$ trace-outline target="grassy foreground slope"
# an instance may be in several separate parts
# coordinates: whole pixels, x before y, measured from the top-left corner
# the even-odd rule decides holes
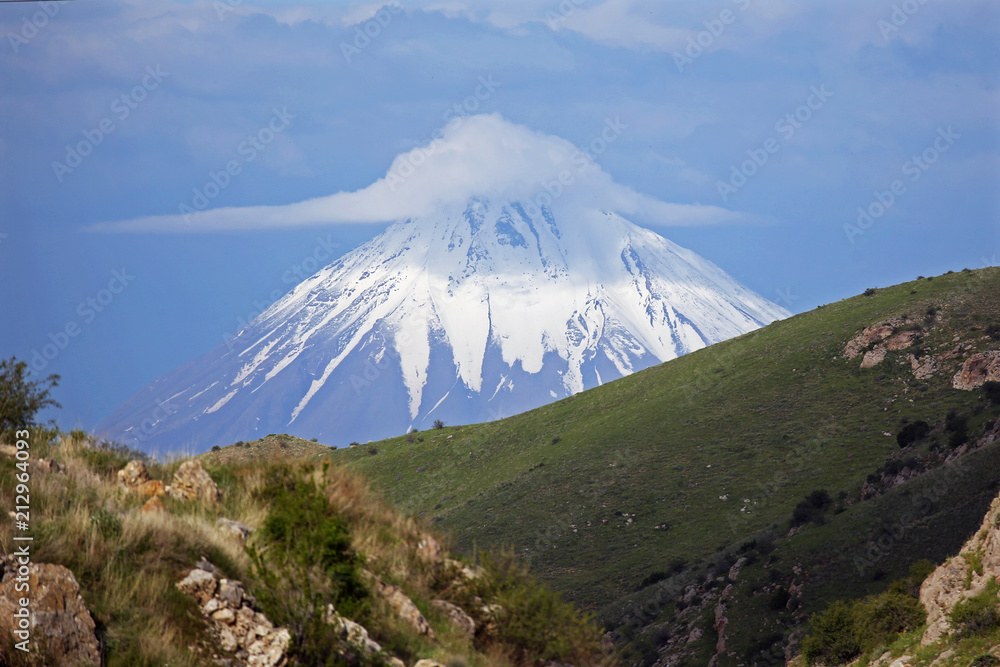
[[[491,423],[428,431],[338,451],[333,457],[363,471],[401,511],[430,516],[458,536],[462,549],[504,542],[533,563],[531,568],[579,603],[594,610],[621,599],[682,562],[696,563],[751,535],[786,523],[797,503],[817,488],[856,499],[866,477],[899,451],[895,438],[905,421],[925,420],[937,430],[951,408],[969,414],[969,433],[979,433],[991,415],[975,412],[979,394],[953,389],[950,378],[971,353],[998,346],[985,332],[1000,321],[1000,269],[992,268],[918,280],[831,304],[533,411]],[[863,329],[886,318],[906,316],[923,331],[914,348],[890,353],[880,365],[866,370],[842,355],[846,343]],[[938,359],[938,369],[931,377],[916,380],[907,357],[915,348]],[[959,340],[970,347],[953,358],[944,358]]]

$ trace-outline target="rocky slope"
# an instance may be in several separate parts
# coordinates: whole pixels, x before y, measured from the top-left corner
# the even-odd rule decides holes
[[[500,555],[477,562],[454,560],[439,535],[391,510],[356,476],[308,457],[274,456],[248,463],[218,463],[240,457],[224,450],[167,466],[126,458],[130,452],[64,436],[55,442],[37,442],[30,450],[50,465],[32,468],[30,479],[33,506],[30,554],[19,558],[13,522],[2,525],[0,544],[9,555],[0,565],[0,665],[7,667],[153,665],[260,667],[324,664],[442,667],[447,662],[475,667],[524,667],[558,661],[584,666],[601,658],[597,629]],[[13,506],[15,458],[0,455],[0,500]]]

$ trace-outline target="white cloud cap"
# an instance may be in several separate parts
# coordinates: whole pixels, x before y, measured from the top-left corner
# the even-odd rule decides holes
[[[343,223],[383,223],[411,217],[425,216],[476,197],[516,201],[529,200],[562,208],[579,206],[636,216],[657,225],[695,225],[749,221],[752,217],[714,206],[665,203],[617,183],[595,163],[590,155],[562,138],[534,131],[493,114],[453,119],[430,143],[397,156],[384,177],[360,190],[335,194],[286,205],[223,208],[98,223],[86,228],[95,232],[163,232],[186,233],[272,229]],[[607,130],[620,133],[623,126],[615,120],[607,120]]]

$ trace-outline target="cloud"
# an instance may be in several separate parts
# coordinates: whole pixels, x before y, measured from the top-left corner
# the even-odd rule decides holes
[[[531,202],[556,208],[586,208],[613,211],[659,225],[696,225],[747,222],[751,217],[715,206],[663,202],[615,182],[595,161],[595,154],[601,152],[628,127],[615,119],[608,119],[602,132],[584,150],[559,137],[536,132],[494,114],[455,118],[428,143],[396,156],[385,176],[359,190],[335,194],[286,205],[220,208],[198,211],[187,208],[179,213],[92,224],[86,231],[98,232],[165,233],[192,233],[274,229],[343,223],[380,223],[428,215],[467,203],[472,197]]]

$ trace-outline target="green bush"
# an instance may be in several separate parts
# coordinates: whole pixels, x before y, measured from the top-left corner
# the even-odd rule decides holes
[[[919,420],[906,425],[897,435],[897,444],[902,448],[906,447],[925,438],[930,432],[930,428],[927,422]]]
[[[589,661],[600,649],[600,632],[589,614],[579,614],[572,605],[562,600],[560,596],[528,575],[526,566],[521,563],[509,552],[495,554],[483,553],[480,558],[485,574],[477,579],[469,592],[490,603],[499,604],[502,611],[493,628],[477,639],[482,642],[500,644],[512,652],[518,665],[543,664],[551,661],[580,663]]]
[[[916,597],[908,593],[915,589],[919,593],[919,584],[926,576],[928,562],[921,561],[911,566],[910,576],[893,584],[886,592],[851,602],[839,601],[833,603],[824,611],[810,618],[810,633],[802,643],[802,652],[808,664],[840,665],[849,662],[858,656],[893,642],[898,634],[911,631],[926,622],[926,612]]]
[[[839,665],[850,661],[862,652],[854,631],[854,618],[852,606],[843,601],[836,601],[823,612],[810,619],[810,634],[802,641],[802,653],[809,665],[821,664]]]
[[[959,636],[968,636],[981,634],[1000,626],[1000,606],[997,596],[1000,591],[1000,584],[994,578],[984,590],[977,595],[957,603],[949,615],[949,620],[952,627]]]
[[[334,628],[323,619],[328,604],[348,618],[359,619],[368,613],[368,592],[360,577],[361,561],[351,548],[351,538],[346,520],[335,511],[328,500],[314,482],[286,467],[271,470],[258,496],[267,502],[271,510],[248,549],[252,564],[252,576],[258,584],[253,589],[264,611],[274,623],[289,628],[292,633],[291,656],[298,665],[321,666],[331,664],[337,644]]]
[[[58,385],[61,376],[53,374],[44,379],[34,380],[29,379],[30,374],[27,363],[12,357],[0,362],[0,435],[11,434],[17,430],[40,426],[36,421],[37,412],[48,407],[62,407],[50,395],[50,390]]]
[[[1000,667],[1000,659],[990,654],[984,654],[979,656],[978,656],[970,663],[969,667]]]
[[[926,611],[918,600],[908,595],[890,591],[876,596],[871,596],[855,603],[853,611],[855,635],[862,653],[866,653],[891,642],[898,634],[910,631],[926,622]]]

